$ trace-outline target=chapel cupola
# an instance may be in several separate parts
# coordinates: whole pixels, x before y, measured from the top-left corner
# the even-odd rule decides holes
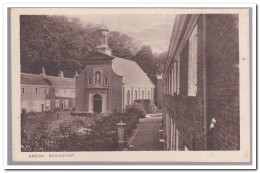
[[[96,47],[96,50],[106,53],[106,54],[111,55],[112,48],[111,50],[108,46],[108,35],[109,31],[107,27],[107,25],[106,27],[103,23],[102,25],[100,25],[99,29],[98,29],[100,37],[100,45]]]

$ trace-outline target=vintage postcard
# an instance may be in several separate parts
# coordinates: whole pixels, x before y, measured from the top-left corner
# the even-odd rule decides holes
[[[114,8],[90,7],[88,8],[9,8],[10,54],[10,96],[11,102],[8,120],[8,161],[13,164],[43,163],[47,164],[100,163],[154,163],[168,163],[175,164],[200,163],[251,164],[251,138],[250,87],[251,37],[250,39],[251,8],[143,8]]]

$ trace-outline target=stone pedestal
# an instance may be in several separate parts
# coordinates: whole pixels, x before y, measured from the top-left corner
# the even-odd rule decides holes
[[[118,132],[118,149],[121,150],[125,147],[125,142],[126,144],[125,137],[125,129],[126,123],[123,123],[122,120],[118,123],[117,122]]]

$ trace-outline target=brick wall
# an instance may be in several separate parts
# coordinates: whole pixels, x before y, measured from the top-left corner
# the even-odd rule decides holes
[[[214,117],[217,121],[214,129],[209,132],[209,149],[216,150],[236,150],[240,148],[240,137],[239,132],[240,128],[239,124],[240,120],[239,115],[239,71],[238,67],[239,63],[238,17],[239,15],[206,15],[207,31],[207,39],[206,50],[208,74],[207,76],[208,80],[208,101],[209,105],[208,110],[209,120]]]
[[[111,103],[111,111],[114,111],[115,109],[119,111],[122,111],[122,96],[123,92],[122,90],[123,80],[121,76],[119,76],[113,72],[112,68],[111,71],[112,71],[111,76],[112,80],[111,81],[111,96],[112,94]]]
[[[156,83],[155,94],[154,92],[155,96],[155,103],[158,108],[162,108],[163,100],[163,92],[162,79],[157,79]]]
[[[197,93],[196,97],[192,96],[188,96],[188,68],[189,46],[189,40],[187,40],[185,45],[180,54],[180,96],[171,96],[167,99],[170,104],[168,107],[168,111],[170,112],[173,119],[179,132],[179,146],[178,146],[180,150],[184,150],[184,146],[187,146],[189,150],[204,150],[205,146],[204,125],[203,116],[204,118],[203,105],[204,105],[203,100],[203,85],[204,87],[203,78],[203,19],[202,14],[197,21],[197,82]]]
[[[76,92],[75,109],[77,111],[87,111],[85,107],[86,103],[85,96],[85,70],[81,75],[76,78]]]

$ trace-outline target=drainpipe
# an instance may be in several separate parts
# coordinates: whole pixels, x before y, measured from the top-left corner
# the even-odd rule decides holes
[[[207,98],[208,98],[207,93],[207,69],[206,52],[206,34],[206,15],[203,15],[203,83],[204,81],[203,94],[204,98],[203,99],[204,107],[203,105],[204,119],[204,132],[205,142],[204,144],[205,150],[208,150],[208,118],[207,105],[208,107]]]

